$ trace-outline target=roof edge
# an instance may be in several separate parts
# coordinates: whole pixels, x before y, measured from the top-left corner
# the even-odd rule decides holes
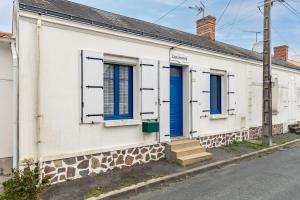
[[[216,53],[246,60],[250,60],[258,62],[263,62],[259,59],[249,58],[245,56],[241,55],[240,56],[220,51],[213,48],[205,47],[184,41],[175,39],[170,37],[166,37],[159,35],[154,34],[145,32],[138,30],[130,29],[114,25],[96,21],[68,14],[63,13],[42,8],[35,6],[27,5],[23,3],[18,2],[19,4],[19,10],[34,13],[39,15],[43,15],[57,18],[79,23],[96,27],[106,28],[107,29],[131,34],[158,40],[173,43],[179,45],[205,50]],[[287,68],[289,68],[300,71],[299,67],[293,64],[287,62],[283,64],[275,63],[277,60],[273,58],[271,63],[273,64]],[[245,50],[250,51],[241,47],[236,46],[237,48],[241,48]],[[223,43],[232,46],[231,44]],[[191,34],[191,33],[184,32],[184,33]],[[95,9],[92,6],[91,8]],[[179,30],[173,29],[179,31]]]

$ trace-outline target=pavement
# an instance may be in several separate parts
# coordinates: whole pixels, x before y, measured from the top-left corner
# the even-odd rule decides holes
[[[250,160],[240,162],[239,164],[235,164],[192,177],[182,182],[172,183],[167,186],[141,193],[132,197],[126,197],[126,199],[135,200],[213,200],[300,200],[300,144],[298,143],[290,148],[274,152],[271,154]]]

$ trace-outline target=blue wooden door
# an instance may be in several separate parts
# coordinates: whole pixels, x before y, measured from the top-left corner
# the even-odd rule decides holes
[[[170,75],[170,129],[171,137],[183,136],[183,127],[182,122],[183,124],[182,109],[182,69],[179,67],[171,66]]]

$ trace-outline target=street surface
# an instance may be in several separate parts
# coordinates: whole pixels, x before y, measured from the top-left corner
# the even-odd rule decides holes
[[[173,183],[166,187],[152,191],[142,193],[130,198],[130,200],[300,200],[300,145],[299,145],[280,151],[275,152],[272,154],[246,161],[242,161],[240,164],[236,164],[195,176],[182,182],[177,183]]]

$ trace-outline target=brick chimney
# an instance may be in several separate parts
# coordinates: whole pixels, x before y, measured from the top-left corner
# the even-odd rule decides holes
[[[196,21],[197,35],[201,36],[206,35],[209,39],[214,41],[215,39],[215,34],[216,18],[214,16],[210,16],[210,15]]]
[[[274,47],[274,57],[277,59],[279,59],[287,61],[288,59],[288,46],[286,45],[281,45],[283,46]]]

